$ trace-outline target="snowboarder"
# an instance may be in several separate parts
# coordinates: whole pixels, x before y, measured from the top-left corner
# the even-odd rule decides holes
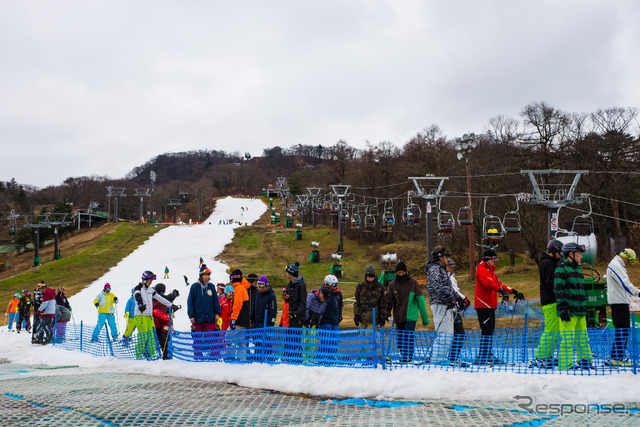
[[[55,333],[59,341],[65,340],[66,329],[68,321],[71,319],[71,313],[72,309],[66,296],[66,288],[60,287],[55,297],[56,301],[56,318]]]
[[[169,270],[168,266],[165,266],[164,275],[164,279],[169,279]]]
[[[286,276],[289,281],[287,288],[286,298],[283,294],[283,296],[289,303],[289,325],[293,328],[301,328],[306,322],[306,303],[307,295],[306,284],[303,276],[299,272],[299,263],[295,262],[294,264],[291,264],[286,267],[285,272]]]

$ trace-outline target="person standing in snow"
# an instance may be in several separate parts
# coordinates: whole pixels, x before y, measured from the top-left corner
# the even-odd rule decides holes
[[[287,293],[289,305],[289,325],[293,328],[300,328],[305,324],[306,318],[306,306],[307,292],[304,277],[299,272],[299,263],[295,262],[294,264],[291,264],[286,267],[285,272],[286,276],[289,281],[287,288]]]
[[[168,307],[156,300],[153,300],[153,316],[156,335],[163,354],[163,360],[170,359],[169,354],[168,341],[171,323],[171,314]],[[155,285],[155,291],[162,296],[173,303],[174,300],[179,296],[179,292],[175,289],[169,294],[165,296],[166,287],[162,282]],[[172,312],[176,311],[181,307],[174,304],[171,307]]]
[[[457,363],[462,367],[467,367],[467,362],[457,362],[465,340],[465,332],[462,314],[470,305],[470,301],[460,290],[454,274],[454,269],[456,265],[453,260],[449,259],[447,266],[447,272],[450,278],[452,288],[456,296],[457,305],[458,305],[454,320],[453,339],[449,353],[449,361],[452,363]]]
[[[557,360],[553,356],[558,339],[559,321],[556,313],[557,309],[556,298],[554,288],[554,276],[557,265],[561,258],[563,243],[553,238],[547,245],[547,252],[542,254],[540,258],[539,269],[540,291],[540,302],[542,306],[544,318],[544,330],[540,338],[539,344],[531,364],[532,367],[546,368],[554,368],[557,364]]]
[[[233,309],[233,302],[234,290],[233,286],[229,285],[225,287],[225,291],[219,301],[221,309],[221,315],[218,321],[219,330],[224,331],[228,330]]]
[[[491,249],[486,249],[483,254],[483,259],[476,268],[475,302],[474,306],[476,310],[481,331],[481,340],[479,350],[474,363],[480,365],[490,365],[505,364],[502,360],[495,358],[493,354],[493,336],[495,329],[495,312],[497,308],[497,296],[499,292],[504,297],[509,294],[513,294],[516,301],[524,299],[524,295],[517,290],[503,284],[497,277],[495,273],[498,258],[496,252]]]
[[[210,282],[211,270],[207,268],[203,268],[199,273],[199,280],[191,286],[187,302],[187,313],[192,325],[193,330],[196,334],[194,337],[194,356],[198,359],[203,358],[203,351],[210,352],[209,346],[205,346],[201,343],[208,340],[201,334],[206,333],[214,332],[218,326],[218,322],[221,312],[219,300],[215,287]]]
[[[277,299],[273,290],[270,286],[266,276],[261,276],[257,281],[258,294],[255,296],[253,305],[250,312],[251,327],[256,328],[271,327],[275,326],[275,322],[277,315]],[[265,316],[265,310],[266,312],[266,319]]]
[[[22,295],[20,301],[18,305],[18,311],[19,313],[18,322],[16,326],[17,333],[19,333],[24,322],[26,329],[27,332],[31,332],[31,324],[30,319],[32,304],[31,293],[27,290],[23,290]]]
[[[368,265],[365,270],[365,274],[364,281],[359,283],[356,287],[355,293],[354,314],[354,325],[363,329],[367,329],[375,324],[384,326],[382,302],[384,297],[384,288],[382,284],[377,281],[377,275],[374,265]],[[373,319],[373,315],[374,309],[377,319]]]
[[[55,292],[53,289],[49,288],[44,285],[44,290],[42,296],[42,302],[38,309],[39,320],[38,323],[38,331],[35,340],[31,341],[39,344],[50,344],[53,340],[53,328],[55,317],[55,310],[56,306],[55,299]]]
[[[156,276],[153,272],[147,270],[142,273],[141,281],[134,289],[134,299],[136,302],[135,312],[136,320],[136,326],[138,329],[138,339],[136,344],[135,353],[137,359],[148,358],[153,360],[156,356],[156,350],[157,342],[154,331],[155,325],[153,319],[153,300],[159,301],[167,307],[171,307],[172,302],[158,294],[151,285]]]
[[[34,341],[39,328],[39,308],[42,303],[43,299],[43,293],[46,286],[45,281],[40,281],[36,286],[34,290],[32,302],[34,309],[34,313],[32,329],[32,341]]]
[[[409,275],[406,264],[400,260],[395,267],[396,273],[395,279],[390,282],[385,293],[385,318],[392,312],[398,337],[398,345],[401,356],[401,363],[411,363],[413,359],[415,340],[415,328],[419,317],[421,317],[423,326],[429,325],[429,320],[426,308],[426,303],[419,284]]]
[[[607,280],[607,298],[611,309],[613,324],[615,328],[615,337],[608,364],[612,366],[629,366],[630,363],[626,356],[627,344],[630,326],[630,312],[629,308],[631,296],[640,297],[640,290],[633,285],[630,280],[627,272],[626,267],[636,261],[636,252],[632,249],[626,248],[612,259],[607,268],[606,276]]]
[[[437,335],[432,347],[430,363],[437,364],[444,364],[448,363],[448,353],[453,339],[454,323],[456,304],[456,297],[453,290],[450,277],[446,270],[450,254],[442,247],[436,247],[432,253],[431,261],[426,265],[425,269],[427,276],[427,287],[430,305],[433,315],[433,321],[436,328],[435,332]]]
[[[107,322],[108,323],[108,327],[114,340],[117,338],[118,334],[115,316],[115,306],[118,302],[118,298],[113,294],[111,292],[111,285],[107,282],[104,286],[103,291],[98,294],[94,300],[94,304],[98,311],[98,321],[91,338],[91,342],[97,342],[101,331]]]
[[[135,310],[136,302],[133,296],[136,288],[132,288],[131,292],[131,296],[126,303],[124,316],[126,320],[126,326],[125,330],[123,334],[123,345],[128,346],[130,338],[137,326],[135,314]]]
[[[13,331],[13,325],[14,321],[17,321],[18,315],[18,307],[20,300],[20,293],[15,293],[9,303],[7,309],[5,313],[5,317],[9,317],[8,331]]]
[[[56,319],[55,332],[58,340],[64,340],[66,333],[66,327],[68,322],[71,318],[71,313],[72,309],[66,296],[66,288],[60,287],[55,297],[56,301]]]
[[[287,288],[285,286],[282,290],[282,295],[283,299],[282,308],[281,319],[280,317],[279,327],[289,327],[289,305],[287,292]]]

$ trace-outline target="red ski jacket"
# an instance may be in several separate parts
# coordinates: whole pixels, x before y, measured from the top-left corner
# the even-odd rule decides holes
[[[505,285],[500,282],[495,274],[496,266],[490,266],[483,261],[479,263],[476,269],[476,276],[475,299],[474,308],[488,308],[497,309],[497,293],[499,289],[502,289],[509,293],[513,292],[512,288]]]

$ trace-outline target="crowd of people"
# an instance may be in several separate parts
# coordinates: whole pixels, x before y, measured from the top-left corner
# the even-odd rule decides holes
[[[552,239],[539,263],[540,297],[545,320],[544,329],[531,366],[540,368],[593,369],[586,322],[587,307],[581,263],[584,247],[574,243],[565,243]],[[278,298],[267,277],[250,273],[246,277],[238,267],[231,269],[228,283],[211,284],[211,271],[200,257],[198,281],[190,286],[187,301],[187,312],[192,332],[234,331],[275,326],[278,313]],[[385,285],[372,264],[365,268],[363,280],[356,286],[353,313],[354,326],[361,329],[374,329],[388,323],[396,331],[401,363],[411,363],[414,355],[414,333],[418,320],[425,326],[430,324],[425,297],[419,284],[410,274],[405,263],[400,260],[395,267],[395,278]],[[466,337],[461,314],[471,305],[470,299],[461,292],[454,274],[455,262],[444,247],[436,247],[425,267],[428,298],[436,335],[428,357],[429,363],[467,365],[458,359]],[[156,277],[152,271],[145,271],[126,304],[124,315],[127,322],[122,341],[127,347],[134,331],[138,331],[135,353],[138,358],[154,357],[157,339],[165,359],[170,358],[168,342],[172,315],[182,307],[173,303],[180,294],[176,289],[167,294],[164,283],[152,284]],[[319,287],[309,291],[298,262],[286,266],[284,273],[288,282],[281,292],[282,310],[278,326],[338,331],[343,318],[344,301],[337,276],[327,275]],[[33,332],[32,343],[49,344],[56,338],[64,341],[67,322],[72,318],[72,310],[63,287],[56,292],[41,280],[32,294],[27,290],[15,293],[7,308],[8,330]],[[476,269],[474,304],[481,332],[480,340],[473,364],[498,366],[504,362],[493,355],[493,339],[499,295],[504,302],[512,295],[517,302],[525,298],[522,292],[502,283],[495,274],[498,257],[494,250],[486,249]],[[607,293],[616,332],[608,364],[612,366],[627,366],[626,350],[630,325],[630,296],[640,296],[640,291],[630,282],[626,267],[637,259],[633,249],[626,249],[616,255],[607,267]],[[118,339],[116,320],[118,299],[108,282],[94,300],[99,318],[90,341],[98,341],[105,324],[112,339]],[[34,314],[33,329],[30,322],[32,307]]]

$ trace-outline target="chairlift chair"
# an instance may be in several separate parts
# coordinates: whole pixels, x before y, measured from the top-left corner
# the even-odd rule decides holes
[[[519,211],[519,204],[518,199],[519,198],[515,197],[516,201],[516,209],[513,211],[509,211],[504,214],[502,222],[504,229],[507,234],[517,234],[521,233],[521,225]]]
[[[392,200],[386,200],[385,203],[384,209],[382,217],[382,232],[392,232],[395,224],[395,216],[393,210],[393,204]]]
[[[439,198],[437,204],[438,212],[437,216],[438,234],[441,236],[446,235],[450,235],[453,231],[455,223],[455,219],[452,213],[445,210],[441,209],[441,202],[442,198]]]
[[[361,228],[361,218],[359,214],[354,212],[351,216],[350,224],[350,228],[356,230],[360,230]]]
[[[471,207],[469,206],[463,206],[458,210],[457,219],[459,225],[471,225],[473,224]]]
[[[486,213],[486,203],[488,198],[485,198],[484,202],[484,206],[483,231],[483,238],[485,242],[494,243],[500,241],[504,236],[504,228],[501,219],[497,216]]]
[[[371,232],[375,229],[376,223],[376,216],[371,213],[371,209],[370,207],[369,213],[366,214],[364,218],[364,232]]]

